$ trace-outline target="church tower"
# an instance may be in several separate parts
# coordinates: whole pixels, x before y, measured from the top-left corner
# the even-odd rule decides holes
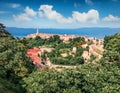
[[[35,33],[39,34],[39,29],[37,27],[37,32]]]
[[[36,34],[37,35],[39,35],[39,29],[37,27]]]

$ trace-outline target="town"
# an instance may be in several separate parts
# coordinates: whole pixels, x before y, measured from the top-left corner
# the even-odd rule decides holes
[[[95,58],[97,62],[100,58],[101,59],[103,51],[104,51],[103,46],[103,41],[104,43],[103,39],[93,38],[92,36],[92,38],[84,36],[67,35],[66,34],[64,35],[59,35],[57,34],[64,43],[69,44],[67,43],[72,43],[68,40],[72,39],[79,38],[79,37],[84,38],[85,42],[84,44],[81,44],[81,47],[84,49],[89,46],[89,49],[84,51],[83,52],[81,56],[84,58],[86,64],[87,63],[88,63],[89,60],[90,62],[90,58],[92,54]],[[73,67],[74,69],[74,66],[60,65],[56,65],[51,63],[50,59],[47,56],[47,61],[46,59],[44,64],[43,65],[41,55],[44,54],[44,51],[50,52],[55,49],[53,48],[48,47],[44,47],[38,46],[40,47],[34,47],[30,49],[28,49],[27,54],[27,56],[31,58],[33,62],[34,65],[41,70],[43,70],[45,66],[47,66],[51,68],[56,68],[60,66],[62,67],[71,68]],[[51,34],[41,33],[37,30],[39,29],[37,29],[36,33],[32,34],[26,36],[26,39],[39,37],[43,39],[49,39],[51,37],[55,36],[56,34]],[[77,50],[77,48],[75,45],[70,52],[75,54]],[[61,53],[61,55],[63,58],[68,56],[68,54],[66,53]],[[91,44],[88,43],[92,42],[91,43]]]

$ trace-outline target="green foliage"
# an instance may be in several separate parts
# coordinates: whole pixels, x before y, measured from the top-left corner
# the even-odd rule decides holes
[[[29,93],[39,93],[37,92],[44,93],[119,93],[120,91],[120,83],[118,82],[119,80],[120,72],[119,74],[120,69],[114,65],[112,64],[105,64],[104,66],[100,65],[98,66],[91,64],[85,64],[81,66],[76,68],[77,69],[65,69],[59,72],[54,70],[50,70],[39,72],[40,71],[36,71],[29,75],[30,76],[25,78],[24,77],[23,82],[24,80],[23,85],[27,91]]]
[[[96,58],[96,56],[92,55],[91,54],[89,61],[90,62],[94,62]]]
[[[84,51],[88,51],[89,53],[89,47],[88,45],[85,49],[84,47]]]
[[[79,47],[78,49],[77,47],[77,50],[75,54],[75,57],[79,57],[82,56],[83,52],[83,48]]]
[[[69,48],[69,49],[73,47],[73,44],[71,43],[67,43],[69,44],[62,42],[54,48],[56,48],[56,50],[60,49]]]
[[[51,59],[51,60],[53,64],[57,64],[66,65],[70,64],[69,60],[67,58],[63,58],[59,57],[61,58],[56,57],[54,58]]]
[[[64,52],[62,50],[61,52],[61,48],[60,50],[56,49],[49,53],[47,53],[47,55],[50,59],[50,61],[54,64],[67,65],[77,65],[84,64],[84,60],[81,56],[83,52],[83,50],[80,46],[77,50],[77,51],[74,55],[74,56],[68,54],[71,52],[69,48],[65,48],[65,50],[63,48]],[[66,53],[67,56],[66,57],[62,57],[61,55],[62,53]],[[68,49],[69,51],[64,51],[67,50]]]
[[[81,47],[81,45],[86,43],[84,38],[80,37],[76,37],[78,38],[74,38],[69,40],[70,42],[70,44],[71,42],[73,46],[77,47]]]
[[[120,69],[114,65],[112,64],[104,64],[104,67],[103,65],[97,66],[92,65],[94,64],[88,64],[90,65],[85,65],[80,68],[82,69],[80,69],[83,74],[85,74],[85,78],[84,78],[85,80],[83,88],[83,90],[87,92],[88,93],[118,93],[120,92],[119,88],[120,90],[119,82],[116,81],[119,81],[119,77],[120,73],[119,74]],[[89,70],[89,71],[87,70],[88,68]]]
[[[81,38],[71,39],[70,40],[71,42],[70,43],[66,43],[62,42],[58,44],[52,52],[48,53],[47,52],[47,56],[51,59],[50,60],[53,64],[68,65],[76,65],[83,64],[84,63],[84,59],[81,57],[84,50],[81,46],[81,45],[84,41],[85,42],[83,38],[79,37]],[[77,46],[77,50],[75,54],[72,54],[72,49],[75,45],[77,42],[79,46]],[[64,53],[68,56],[65,57],[61,56],[62,53]],[[80,43],[81,41],[82,43]],[[71,54],[73,55],[70,55]]]
[[[74,57],[76,58],[69,56],[64,58],[58,57],[51,58],[51,62],[54,64],[63,65],[77,65],[84,64],[84,59],[81,57]]]
[[[50,38],[46,39],[42,39],[41,37],[37,36],[33,39],[29,38],[31,39],[26,39],[27,42],[26,42],[29,47],[37,47],[45,45],[44,46],[50,45],[48,46],[52,47],[50,46],[54,47],[58,44],[62,42],[63,41],[59,39],[61,38],[57,35],[53,35],[55,36],[51,36]]]
[[[33,39],[29,38],[31,39],[26,39],[27,45],[30,47],[38,47],[44,44],[45,44],[45,40],[40,38],[41,37],[37,37]]]
[[[24,78],[24,82],[25,82],[23,85],[26,89],[28,93],[38,93],[36,92],[45,93],[68,93],[69,90],[69,93],[73,93],[75,91],[78,93],[80,92],[80,89],[76,88],[78,87],[77,84],[79,84],[82,79],[83,76],[78,72],[75,72],[71,70],[72,71],[66,70],[65,70],[61,72],[57,72],[53,70],[49,70],[48,72],[46,71],[41,72],[37,71],[32,73],[28,78]],[[81,78],[81,80],[76,80],[80,78]],[[33,84],[30,84],[31,83]]]
[[[107,62],[115,62],[119,67],[120,65],[120,34],[116,34],[112,36],[106,36],[104,40],[104,45],[105,51],[103,55],[103,57],[106,61]]]
[[[29,67],[32,62],[27,58],[26,53],[27,47],[21,43],[20,43],[13,39],[14,40],[10,40],[6,38],[4,38],[4,39],[0,41],[1,46],[0,49],[1,47],[0,51],[1,49],[0,56],[0,65],[4,66],[5,68],[9,70],[10,68],[10,70],[12,69],[16,71],[14,71],[15,73],[19,72],[18,74],[22,73],[21,72],[21,71],[24,72],[24,71],[29,72],[29,70],[26,70],[30,68],[25,65],[29,64]],[[13,69],[13,67],[15,68],[16,66],[16,69]],[[21,74],[21,76],[25,76],[23,75]]]
[[[1,23],[0,24],[0,38],[3,37],[9,37],[13,38],[13,36],[6,30],[4,25]]]
[[[0,25],[0,30],[1,30],[3,31],[0,31],[0,35],[2,36],[0,39],[0,92],[4,93],[11,92],[11,93],[15,92],[19,93],[24,92],[24,90],[19,83],[23,77],[25,77],[32,72],[33,68],[34,68],[32,63],[28,58],[26,55],[26,52],[28,48],[27,47],[27,46],[22,43],[20,43],[22,42],[13,38],[10,37],[12,37],[10,33],[5,30],[5,27],[1,26]]]

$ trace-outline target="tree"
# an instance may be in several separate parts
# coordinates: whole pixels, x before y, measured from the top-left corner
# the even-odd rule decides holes
[[[120,34],[116,34],[112,36],[106,36],[104,40],[104,45],[105,51],[103,55],[103,57],[106,61],[107,62],[113,62],[117,64],[119,67],[120,65]]]
[[[0,25],[0,29],[4,29],[5,27],[1,22]]]
[[[14,38],[10,38],[13,37],[13,36],[7,32],[7,30],[3,29],[6,28],[0,24],[1,25],[0,28],[1,31],[0,32],[1,37],[0,40],[0,92],[5,93],[9,92],[14,93],[14,92],[18,93],[25,92],[25,90],[23,88],[20,83],[23,77],[25,77],[33,71],[34,67],[31,60],[26,56],[26,52],[28,48],[24,43],[20,42]]]
[[[13,36],[6,30],[4,25],[1,23],[0,24],[0,37],[9,37],[13,38]]]
[[[45,71],[41,72],[37,71],[34,72],[27,78],[22,79],[24,80],[23,86],[26,88],[27,92],[31,93],[35,92],[34,93],[40,92],[41,93],[65,93],[69,91],[69,93],[72,93],[76,91],[76,93],[80,93],[81,91],[82,90],[78,87],[80,87],[79,85],[82,80],[83,75],[76,71],[72,70],[63,70],[62,72],[58,72],[57,70],[57,72],[54,70],[48,70],[50,71]],[[81,80],[77,80],[79,79],[81,78]]]

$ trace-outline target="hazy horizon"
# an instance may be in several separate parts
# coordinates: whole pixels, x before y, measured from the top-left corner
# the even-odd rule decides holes
[[[51,28],[39,28],[39,32],[41,33],[52,34],[66,34],[71,35],[84,36],[93,37],[100,38],[104,38],[104,36],[108,35],[112,35],[116,33],[120,33],[120,28],[85,28],[71,29],[65,29]],[[14,36],[17,37],[24,37],[30,34],[32,34],[36,33],[37,28],[22,28],[10,27],[5,28]]]
[[[103,28],[112,29],[120,29],[120,27],[115,28],[113,27],[84,27],[72,28],[44,28],[40,27],[42,28],[38,27],[12,27],[6,26],[6,28],[17,28],[30,29],[89,29],[90,28],[91,29],[98,28],[102,29],[100,28],[105,29]]]

